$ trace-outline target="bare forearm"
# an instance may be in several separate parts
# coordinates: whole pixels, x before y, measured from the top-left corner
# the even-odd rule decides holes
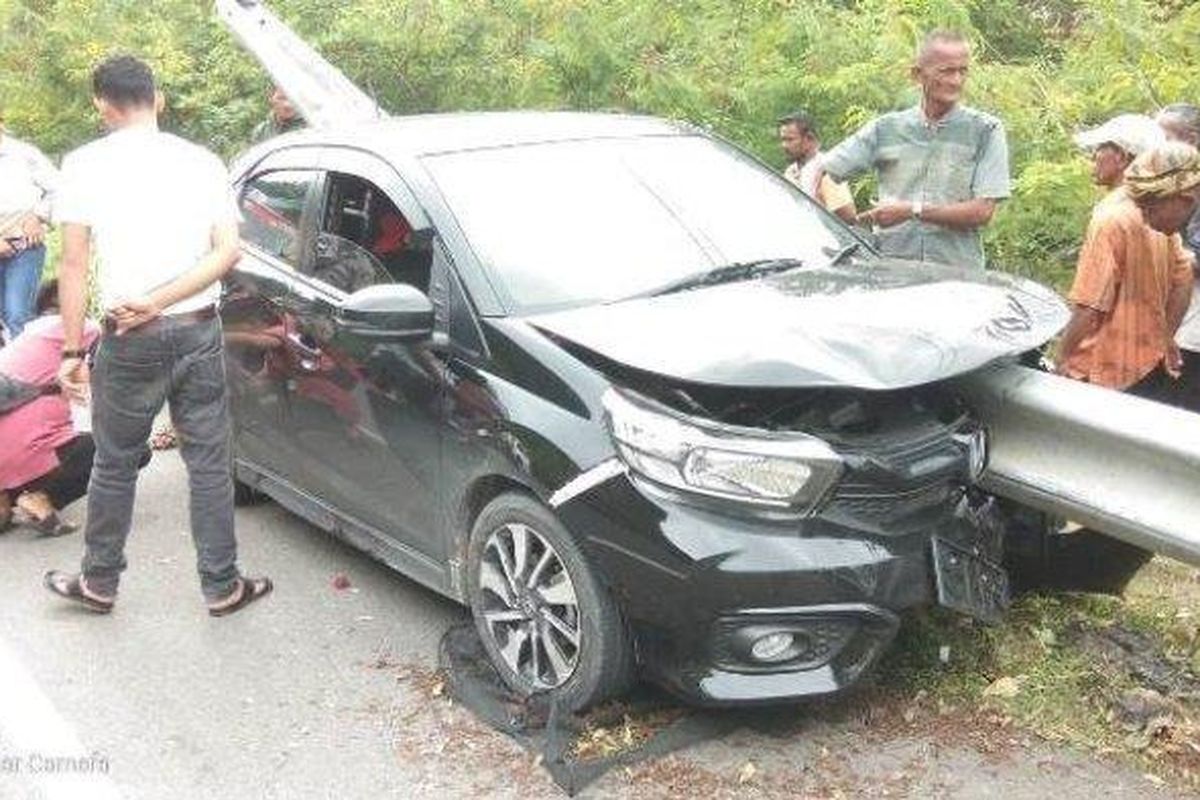
[[[857,211],[853,205],[846,205],[834,210],[834,213],[848,225],[854,226],[857,222]]]
[[[87,229],[76,225],[64,225],[62,233],[63,243],[63,255],[59,268],[59,306],[64,332],[64,349],[75,350],[82,346],[84,324],[87,306],[87,281],[90,257],[90,234]]]
[[[1168,300],[1166,312],[1168,330],[1172,339],[1180,326],[1190,306],[1192,295],[1192,284],[1178,284],[1172,287]]]
[[[1058,357],[1058,361],[1061,365],[1074,353],[1085,339],[1095,333],[1100,323],[1100,313],[1093,309],[1081,306],[1076,306],[1073,311],[1072,316],[1060,339]]]
[[[986,226],[994,215],[996,203],[993,199],[978,198],[962,202],[924,206],[921,219],[931,223],[958,230],[973,230]]]
[[[172,281],[151,292],[150,297],[158,308],[166,309],[201,292],[214,283],[222,279],[239,260],[240,254],[236,244],[220,246],[212,250],[190,270]]]

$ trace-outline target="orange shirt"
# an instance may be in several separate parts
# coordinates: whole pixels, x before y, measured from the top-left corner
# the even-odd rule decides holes
[[[1102,322],[1094,335],[1085,339],[1065,363],[1069,376],[1111,388],[1126,389],[1151,372],[1163,359],[1173,332],[1167,331],[1166,306],[1173,287],[1192,283],[1192,257],[1184,248],[1179,234],[1165,235],[1147,227],[1137,206],[1120,191],[1098,205],[1089,225],[1069,298],[1072,303],[1101,312]]]

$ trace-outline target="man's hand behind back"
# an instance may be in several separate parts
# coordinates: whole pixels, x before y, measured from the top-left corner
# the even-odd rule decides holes
[[[109,317],[115,322],[115,333],[119,336],[145,324],[161,315],[161,310],[155,301],[148,297],[142,297],[125,301],[109,311]]]
[[[60,364],[57,376],[58,382],[68,400],[78,404],[87,404],[89,396],[90,370],[85,360],[81,358],[64,358]]]

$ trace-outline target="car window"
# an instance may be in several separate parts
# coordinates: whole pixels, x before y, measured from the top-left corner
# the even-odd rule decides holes
[[[316,171],[294,170],[279,170],[265,173],[253,178],[245,184],[240,197],[241,220],[240,235],[244,241],[295,267],[301,264],[302,221],[305,203],[318,177]]]
[[[334,172],[329,175],[327,198],[322,226],[323,231],[355,244],[379,264],[393,282],[407,283],[428,294],[432,259],[429,238],[416,235],[410,222],[383,190],[370,181],[358,176]]]
[[[323,232],[317,236],[312,257],[304,273],[348,295],[361,289],[377,284],[394,282],[389,274],[372,254],[357,243],[333,234]]]
[[[621,299],[720,264],[785,257],[819,265],[855,238],[796,189],[729,146],[703,136],[670,136],[549,143],[429,156],[424,160],[477,255],[517,314]]]

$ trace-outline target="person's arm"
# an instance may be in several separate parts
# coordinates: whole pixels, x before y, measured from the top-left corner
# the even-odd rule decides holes
[[[220,280],[234,267],[240,258],[238,229],[236,223],[231,221],[214,225],[211,234],[212,248],[193,268],[142,297],[128,300],[109,311],[116,324],[116,333],[120,335],[156,318],[166,309],[199,293]]]
[[[1185,248],[1179,235],[1173,235],[1171,239],[1172,268],[1171,283],[1166,306],[1167,338],[1164,366],[1170,376],[1179,377],[1182,372],[1182,356],[1175,338],[1179,328],[1190,307],[1194,280],[1195,256]]]
[[[53,218],[53,210],[60,179],[59,172],[52,162],[37,148],[30,146],[29,151],[30,166],[33,182],[42,192],[42,196],[31,217],[26,219],[23,225],[23,232],[29,241],[35,245],[44,243],[47,223]]]
[[[1173,339],[1189,308],[1195,279],[1194,278],[1197,261],[1196,256],[1185,247],[1179,234],[1170,236],[1171,271],[1170,278],[1171,286],[1168,299],[1166,316],[1170,338]]]
[[[921,220],[956,230],[974,230],[985,226],[991,221],[997,206],[997,200],[993,198],[974,198],[966,201],[942,204],[927,204],[923,206]],[[908,201],[898,201],[887,203],[882,203],[858,215],[858,219],[885,228],[915,218],[914,205]]]
[[[84,348],[84,331],[87,303],[87,282],[91,253],[91,240],[88,226],[76,223],[64,223],[62,227],[62,254],[59,265],[58,284],[60,313],[63,327],[63,351],[77,353]],[[63,357],[58,374],[59,382],[69,399],[82,402],[86,399],[89,374],[85,359],[78,355]]]
[[[874,166],[877,151],[879,118],[866,124],[831,150],[819,155],[814,174],[814,185],[819,187],[828,179],[843,183],[865,172]]]
[[[844,183],[834,181],[830,176],[824,175],[818,185],[818,198],[824,207],[829,210],[849,225],[853,225],[857,220],[857,212],[852,194]]]
[[[1068,362],[1078,351],[1083,342],[1097,332],[1105,317],[1114,307],[1121,276],[1121,254],[1123,250],[1123,239],[1119,229],[1110,219],[1091,220],[1078,259],[1075,278],[1068,297],[1073,306],[1072,316],[1059,342],[1056,372],[1066,375]]]
[[[1066,365],[1071,356],[1075,353],[1083,341],[1094,335],[1099,328],[1103,318],[1103,313],[1095,309],[1080,305],[1075,305],[1072,311],[1072,315],[1060,339],[1056,371],[1060,375],[1066,374]]]

